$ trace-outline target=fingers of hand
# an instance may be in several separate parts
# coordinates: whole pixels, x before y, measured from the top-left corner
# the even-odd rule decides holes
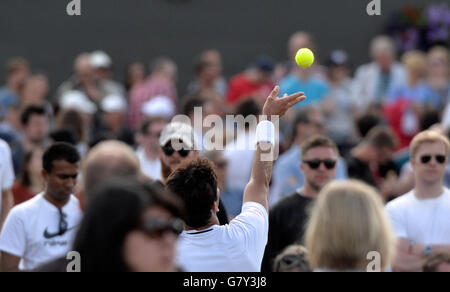
[[[277,84],[277,86],[275,86],[271,93],[270,92],[269,98],[273,98],[271,99],[277,98],[279,93],[280,88]]]
[[[306,99],[306,96],[303,95],[298,97],[292,101],[288,103],[288,107],[291,107],[300,102]]]

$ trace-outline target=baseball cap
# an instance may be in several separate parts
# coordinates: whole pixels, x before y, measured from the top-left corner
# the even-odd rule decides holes
[[[96,51],[92,53],[91,54],[90,59],[90,63],[92,67],[97,68],[110,68],[112,65],[112,61],[110,57],[105,52],[101,51]]]
[[[101,109],[105,112],[125,112],[127,108],[127,104],[123,97],[119,95],[108,95],[101,101],[100,105]]]
[[[155,97],[143,104],[142,109],[142,113],[147,116],[150,117],[164,117],[169,119],[173,116],[175,112],[175,108],[173,104],[169,98],[165,96],[160,95]]]
[[[326,62],[326,66],[328,67],[335,66],[344,66],[348,65],[349,61],[349,60],[348,56],[346,52],[342,50],[334,50],[329,56]]]
[[[83,113],[92,114],[94,114],[97,110],[97,108],[95,104],[89,100],[89,99],[83,92],[74,90],[73,91],[69,91],[67,92],[61,97],[60,106],[63,109],[74,109],[79,111]]]
[[[251,65],[251,67],[257,68],[265,72],[271,72],[274,70],[275,66],[273,59],[271,57],[263,55],[256,58],[254,62]]]
[[[169,141],[175,141],[179,142],[181,139],[181,142],[191,149],[196,149],[197,144],[194,131],[192,127],[188,124],[179,122],[173,122],[165,126],[162,132],[160,138],[159,142],[161,147],[165,146]]]

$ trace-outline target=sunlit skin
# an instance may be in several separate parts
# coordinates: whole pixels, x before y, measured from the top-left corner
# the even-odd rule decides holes
[[[425,142],[420,145],[415,155],[411,161],[415,174],[416,180],[419,180],[425,184],[432,185],[441,182],[443,179],[447,165],[448,160],[446,148],[443,142]],[[434,157],[431,160],[431,161],[425,164],[420,161],[420,158],[425,155],[430,155]],[[445,162],[441,164],[436,161],[435,156],[438,155],[443,155],[447,158]]]
[[[136,230],[129,233],[126,237],[124,242],[123,251],[126,263],[133,272],[171,272],[175,271],[175,249],[177,240],[177,236],[175,234],[168,232],[164,233],[160,238],[152,238],[144,232],[139,230]],[[172,218],[171,214],[166,210],[159,207],[150,207],[143,213],[143,220],[148,220],[154,218],[168,220]]]
[[[167,165],[170,169],[172,173],[175,170],[178,165],[186,159],[190,159],[197,158],[199,154],[198,151],[190,151],[187,157],[183,157],[176,151],[170,156],[165,155],[161,148],[160,150],[160,158],[163,164]]]
[[[317,192],[321,190],[326,184],[335,178],[336,172],[336,166],[332,169],[327,169],[323,163],[320,164],[319,168],[315,169],[311,169],[307,163],[301,162],[300,167],[305,177],[305,181],[313,190]],[[316,159],[323,160],[331,159],[337,161],[338,157],[337,153],[332,148],[328,147],[314,147],[307,151],[307,153],[302,156],[302,161],[308,161]]]
[[[79,168],[79,163],[71,163],[64,160],[57,160],[53,162],[53,166],[50,172],[47,172],[44,168],[42,171],[42,175],[45,181],[46,187],[44,195],[44,198],[56,206],[60,208],[64,206],[68,201],[70,199],[70,195],[73,194],[77,179]]]

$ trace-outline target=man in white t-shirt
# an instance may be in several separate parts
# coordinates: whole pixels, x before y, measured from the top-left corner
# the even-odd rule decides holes
[[[44,153],[42,174],[46,184],[44,191],[28,201],[13,208],[8,215],[0,235],[1,266],[3,271],[32,270],[43,264],[66,255],[69,252],[82,217],[79,201],[72,195],[77,178],[80,158],[79,154],[73,146],[65,143],[56,143],[48,148]]]
[[[183,199],[186,209],[185,224],[185,230],[180,236],[177,251],[177,263],[182,270],[189,272],[255,272],[260,271],[268,234],[268,199],[270,178],[272,173],[273,159],[268,157],[271,148],[273,150],[275,135],[274,125],[269,121],[261,121],[256,130],[256,139],[257,145],[254,157],[251,177],[244,192],[242,212],[227,225],[219,225],[218,217],[220,193],[217,187],[217,179],[210,161],[202,158],[183,162],[169,177],[166,185],[169,190]],[[262,113],[269,118],[274,115],[281,116],[292,106],[305,99],[303,93],[298,93],[278,99],[279,86],[277,86],[268,97]]]
[[[13,197],[11,189],[15,178],[14,173],[12,160],[11,151],[8,144],[4,140],[0,139],[0,231],[2,227],[7,215],[9,211],[13,205]]]
[[[437,252],[450,253],[450,191],[443,186],[443,180],[449,156],[450,144],[447,138],[437,132],[429,130],[420,133],[414,137],[410,145],[411,163],[414,172],[415,188],[411,191],[391,202],[386,207],[399,241],[396,261],[393,267],[394,271],[421,271],[426,259]]]

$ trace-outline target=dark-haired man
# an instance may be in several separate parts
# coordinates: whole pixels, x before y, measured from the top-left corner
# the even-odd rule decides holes
[[[333,141],[324,136],[317,135],[311,137],[304,142],[301,149],[302,157],[300,168],[304,176],[305,183],[303,187],[298,189],[293,193],[285,197],[270,209],[270,216],[268,242],[266,248],[262,267],[262,271],[268,272],[272,270],[274,258],[288,246],[295,243],[302,243],[306,223],[308,219],[308,209],[323,187],[329,182],[335,178],[337,169],[337,163],[339,155],[337,147]]]
[[[360,180],[375,187],[380,187],[384,177],[390,172],[380,168],[379,165],[383,165],[389,163],[397,146],[397,140],[395,135],[389,128],[382,126],[376,126],[370,130],[362,142],[352,149],[347,159],[348,173],[348,177],[351,178]]]
[[[37,146],[45,149],[47,145],[46,144],[48,138],[49,130],[49,118],[47,113],[43,107],[39,106],[29,106],[25,108],[21,115],[21,123],[24,130],[25,137],[24,142],[25,152]]]
[[[56,143],[48,148],[44,154],[42,175],[45,181],[45,190],[32,199],[13,208],[8,215],[0,235],[1,266],[3,271],[32,270],[42,264],[66,255],[70,250],[78,226],[81,220],[82,214],[78,200],[72,195],[77,178],[80,158],[79,154],[73,146],[65,143]]]
[[[273,158],[269,153],[275,143],[275,129],[273,124],[269,121],[264,120],[259,123],[256,132],[256,150],[254,156],[251,178],[244,192],[242,212],[227,225],[219,226],[219,221],[217,216],[220,197],[217,185],[217,179],[211,162],[205,159],[199,159],[184,162],[169,177],[167,183],[168,189],[184,200],[187,215],[185,217],[186,228],[180,237],[178,248],[178,264],[184,270],[190,272],[259,272],[267,240],[268,226],[268,204],[269,184],[272,172]],[[305,99],[303,93],[298,93],[278,99],[279,88],[277,85],[267,99],[263,109],[263,114],[268,117],[275,116],[281,116],[291,107]]]

